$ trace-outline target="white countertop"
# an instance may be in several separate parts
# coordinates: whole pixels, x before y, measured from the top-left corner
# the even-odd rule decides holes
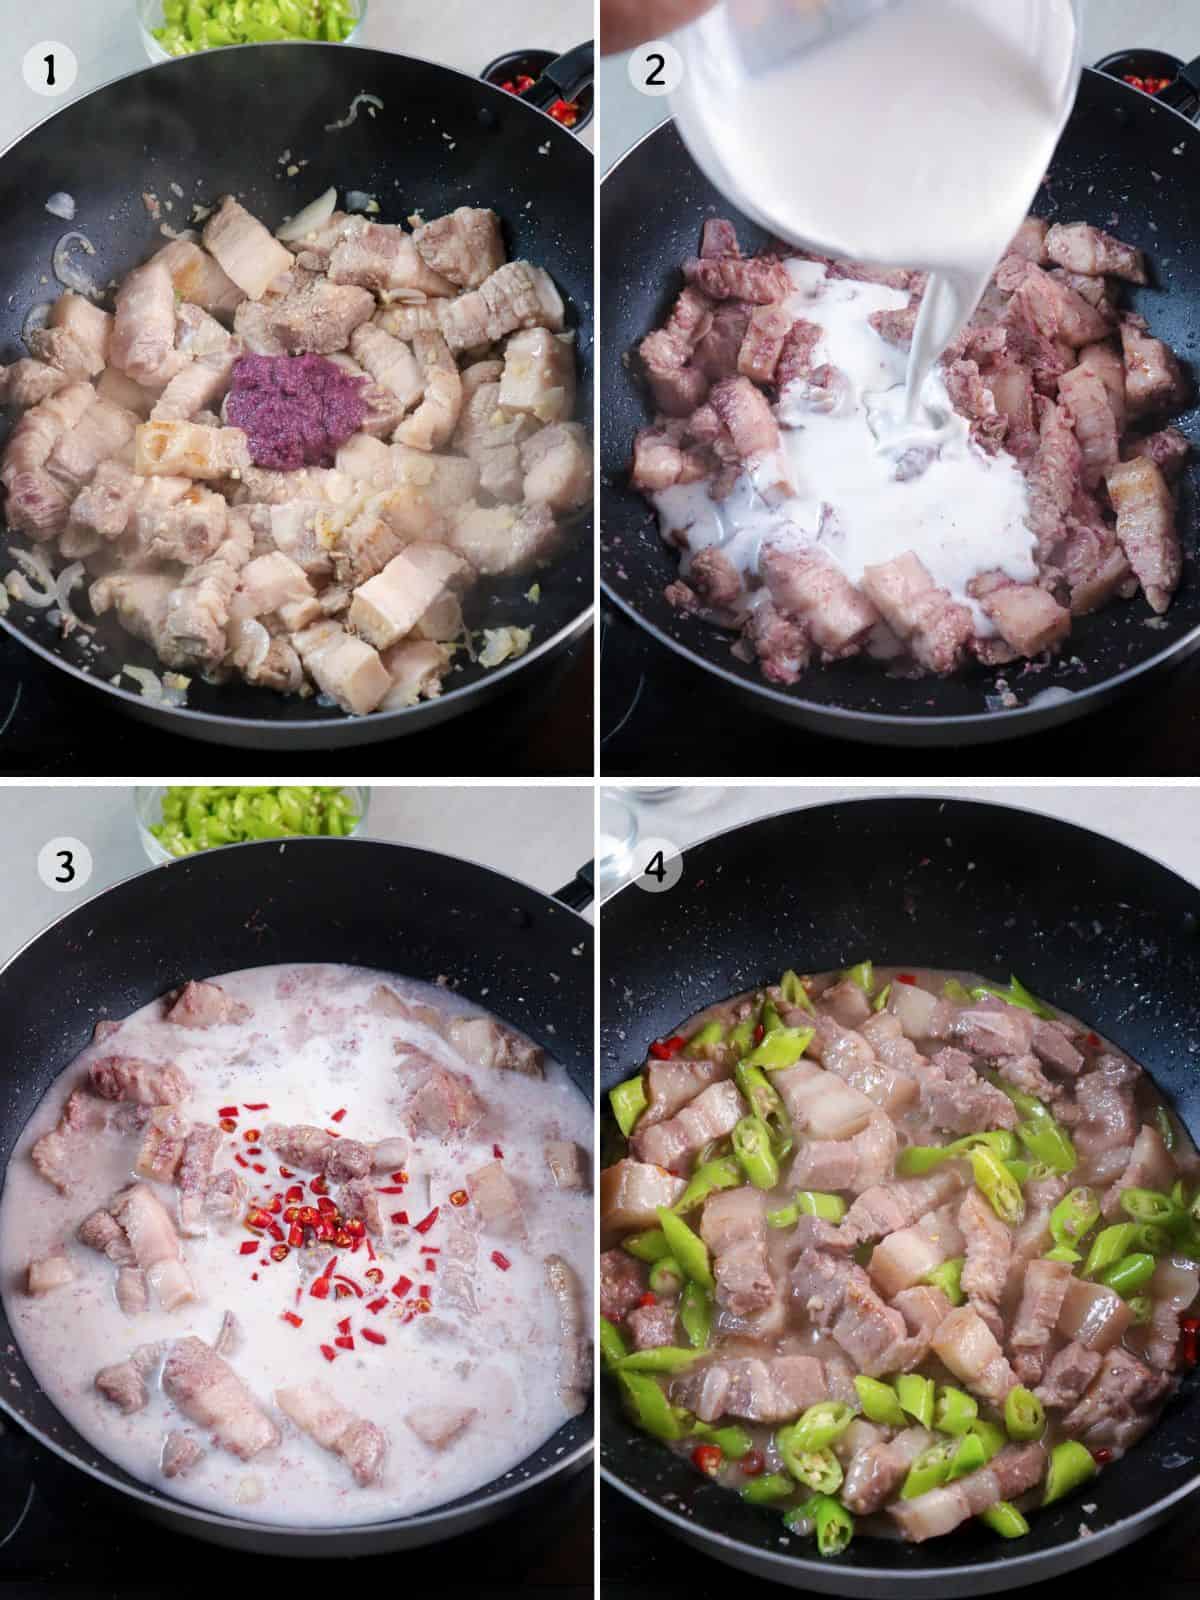
[[[367,22],[355,44],[432,60],[474,74],[507,49],[542,48],[563,52],[594,36],[592,0],[504,0],[504,4],[487,4],[477,0],[439,0],[433,5],[410,0],[369,0]],[[79,60],[79,78],[69,98],[75,98],[117,77],[148,65],[132,0],[40,0],[34,5],[19,5],[17,0],[3,0],[6,73],[0,98],[0,149],[65,102],[36,95],[21,79],[21,62],[31,45],[49,40],[69,45]],[[595,124],[584,130],[583,141],[591,147]]]
[[[0,945],[1,963],[45,926],[111,884],[150,867],[135,824],[133,788],[118,786],[57,787],[4,785],[0,790],[0,835],[4,840],[4,914]],[[373,786],[366,832],[369,837],[410,844],[473,860],[551,893],[568,883],[592,854],[593,796],[589,787],[495,788],[385,787]],[[52,891],[38,878],[38,851],[48,840],[73,836],[89,847],[94,862],[91,880],[75,894]]]
[[[1084,61],[1090,64],[1119,49],[1139,47],[1164,49],[1189,61],[1200,53],[1200,13],[1194,0],[1139,0],[1132,6],[1129,0],[1087,0],[1084,40]],[[599,163],[602,173],[633,144],[662,121],[669,111],[663,100],[645,96],[634,89],[627,73],[627,54],[606,58],[599,69],[598,80],[602,111]]]
[[[781,811],[853,798],[931,794],[1023,808],[1068,820],[1131,846],[1160,861],[1200,886],[1200,794],[1194,787],[1155,785],[956,785],[951,783],[907,786],[820,785],[747,788],[679,788],[664,800],[650,804],[624,791],[637,816],[640,838],[663,837],[681,848],[752,819]]]

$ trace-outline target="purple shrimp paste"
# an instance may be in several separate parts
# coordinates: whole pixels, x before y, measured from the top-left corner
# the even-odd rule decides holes
[[[246,432],[251,459],[259,467],[277,470],[295,470],[310,466],[332,467],[337,449],[360,428],[369,408],[361,393],[366,380],[350,374],[316,353],[294,357],[248,354],[236,362],[225,410],[227,422]]]

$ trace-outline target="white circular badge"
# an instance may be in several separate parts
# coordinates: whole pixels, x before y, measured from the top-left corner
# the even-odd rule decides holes
[[[679,884],[683,873],[683,859],[679,846],[666,838],[651,836],[638,841],[633,850],[632,874],[637,886],[649,892],[658,893],[673,889]]]
[[[55,97],[68,93],[75,85],[78,75],[78,61],[70,47],[58,41],[48,40],[34,45],[24,54],[22,72],[25,82],[34,92],[47,97]]]
[[[64,836],[51,839],[41,848],[37,860],[37,868],[40,879],[51,890],[62,893],[74,892],[87,884],[93,872],[93,858],[87,845],[77,838]]]
[[[628,63],[630,81],[638,92],[653,97],[670,94],[678,88],[684,76],[684,61],[678,49],[668,41],[656,40],[641,45],[631,53]]]

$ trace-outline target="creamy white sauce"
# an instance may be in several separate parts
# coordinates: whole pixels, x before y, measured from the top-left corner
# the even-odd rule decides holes
[[[567,1418],[556,1388],[559,1319],[542,1274],[545,1255],[558,1251],[572,1264],[591,1297],[592,1196],[554,1189],[542,1147],[553,1138],[591,1146],[591,1109],[560,1066],[547,1061],[545,1081],[470,1067],[430,1028],[368,1008],[378,983],[446,1011],[482,1014],[446,992],[363,969],[312,965],[261,968],[219,977],[225,991],[252,1008],[248,1020],[200,1031],[165,1024],[158,1001],[123,1021],[119,1033],[85,1050],[57,1080],[18,1141],[0,1200],[0,1286],[11,1327],[39,1385],[76,1429],[133,1476],[203,1507],[271,1523],[313,1526],[382,1520],[437,1506],[506,1472],[541,1445]],[[367,1251],[339,1251],[340,1265],[368,1290],[363,1300],[294,1298],[301,1279],[295,1254],[273,1263],[267,1238],[256,1256],[238,1254],[238,1244],[252,1235],[238,1222],[211,1225],[207,1239],[184,1239],[182,1251],[200,1298],[169,1315],[156,1307],[127,1318],[114,1299],[115,1266],[74,1238],[79,1221],[130,1181],[139,1135],[95,1135],[83,1178],[63,1197],[36,1173],[28,1154],[34,1140],[54,1126],[66,1095],[84,1079],[89,1061],[114,1052],[179,1064],[192,1082],[183,1110],[191,1121],[213,1123],[223,1105],[267,1102],[269,1111],[239,1113],[239,1132],[225,1138],[213,1171],[237,1170],[260,1199],[308,1176],[283,1179],[269,1151],[256,1159],[268,1169],[262,1176],[233,1163],[247,1129],[271,1122],[314,1124],[369,1143],[394,1135],[409,1140],[408,1187],[402,1196],[382,1196],[385,1214],[404,1209],[413,1224],[438,1205],[439,1218],[425,1235],[392,1223],[374,1247],[385,1276],[381,1288],[366,1285]],[[228,1308],[242,1324],[242,1342],[228,1360],[283,1432],[281,1444],[244,1463],[214,1445],[153,1386],[150,1406],[125,1418],[92,1387],[97,1369],[124,1359],[139,1344],[192,1334],[212,1343]],[[475,1281],[480,1313],[472,1318],[439,1301],[439,1275],[422,1261],[444,1262],[450,1195],[492,1157],[495,1142],[520,1193],[529,1236],[524,1243],[480,1233]],[[358,1488],[345,1464],[292,1426],[271,1404],[276,1387],[321,1381],[350,1411],[379,1423],[390,1441],[380,1481]],[[471,1079],[488,1113],[465,1139],[412,1138],[403,1106],[417,1075],[392,1048],[400,1039]],[[441,1454],[425,1447],[401,1420],[412,1407],[441,1404],[477,1408],[476,1420]],[[25,1266],[63,1243],[78,1275],[72,1284],[36,1299],[24,1293]],[[373,1316],[364,1307],[403,1274],[431,1289],[432,1312],[402,1325],[394,1305]],[[186,1476],[166,1482],[158,1467],[166,1430],[182,1428],[206,1448],[205,1456]],[[319,1351],[349,1315],[356,1348],[328,1363]],[[385,1346],[370,1345],[357,1335],[366,1326],[385,1334]],[[153,1185],[174,1216],[175,1189]],[[512,1263],[506,1272],[490,1262],[495,1248]],[[281,1319],[286,1310],[304,1317],[298,1330]],[[443,1247],[437,1256],[422,1258],[421,1244]]]
[[[829,278],[821,264],[794,258],[785,264],[796,289],[785,304],[793,316],[821,325],[823,336],[813,355],[813,367],[829,362],[845,376],[849,387],[832,413],[812,408],[812,395],[804,383],[786,388],[774,409],[780,424],[780,452],[743,471],[727,500],[714,502],[705,483],[673,487],[653,496],[663,535],[691,552],[719,544],[752,590],[764,546],[819,546],[856,585],[866,568],[912,550],[937,584],[972,610],[977,631],[986,637],[995,630],[966,588],[978,574],[998,568],[1017,582],[1036,579],[1035,539],[1027,523],[1028,489],[1019,467],[1005,451],[991,457],[971,442],[968,422],[952,410],[940,370],[929,372],[922,395],[927,414],[937,419],[936,456],[917,477],[897,482],[897,446],[890,440],[882,449],[879,436],[903,409],[905,354],[881,338],[866,320],[872,312],[902,308],[908,295],[881,285]]]

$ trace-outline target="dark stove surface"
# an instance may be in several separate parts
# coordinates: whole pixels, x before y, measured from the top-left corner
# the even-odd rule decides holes
[[[160,731],[110,709],[103,698],[40,660],[5,634],[0,634],[0,776],[88,778],[150,774],[163,778],[216,769],[229,776],[260,774],[265,765],[282,777],[310,773],[330,759],[317,750],[282,754],[207,745]],[[468,776],[590,776],[593,769],[592,641],[590,633],[549,669],[504,698],[419,735],[337,753],[341,768],[383,777],[418,773],[424,778]]]
[[[731,1568],[675,1538],[658,1521],[605,1483],[600,1499],[602,1595],[607,1600],[737,1600],[750,1588]],[[1134,1545],[1072,1574],[1012,1590],[1026,1600],[1071,1600],[1075,1596],[1137,1595],[1143,1600],[1194,1600],[1200,1589],[1200,1513],[1184,1514]],[[753,1594],[777,1597],[814,1595],[810,1590],[787,1588],[753,1577]]]
[[[860,744],[797,728],[751,710],[717,679],[673,655],[606,605],[602,631],[601,678],[601,774],[606,777],[754,777],[759,776],[912,778],[917,772],[987,777],[1007,772],[1034,777],[1070,777],[1093,772],[1113,776],[1194,776],[1200,769],[1200,657],[1112,707],[1048,732],[1001,744],[924,751]]]
[[[55,1600],[68,1594],[81,1600],[210,1600],[221,1593],[242,1596],[290,1593],[293,1585],[345,1585],[345,1592],[380,1596],[450,1594],[497,1597],[533,1591],[547,1599],[589,1600],[593,1592],[593,1495],[591,1471],[580,1472],[537,1507],[446,1543],[406,1552],[335,1561],[249,1555],[200,1542],[137,1516],[118,1498],[9,1425],[0,1422],[0,1594],[7,1600]]]

